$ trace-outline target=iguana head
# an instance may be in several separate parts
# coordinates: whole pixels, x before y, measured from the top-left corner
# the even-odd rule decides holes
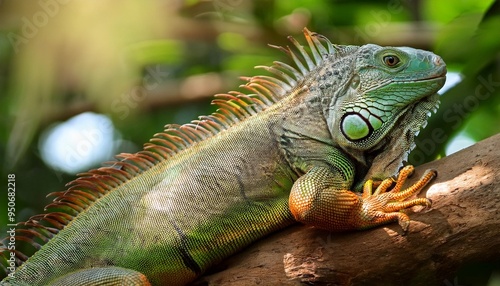
[[[371,44],[354,49],[350,47],[354,52],[348,61],[343,62],[349,65],[349,73],[343,73],[348,78],[343,89],[330,104],[329,109],[335,108],[335,112],[328,113],[327,120],[331,129],[331,133],[337,143],[344,148],[359,150],[369,150],[373,148],[393,130],[399,125],[399,120],[406,113],[411,112],[421,102],[427,101],[444,85],[446,72],[446,65],[440,57],[430,52],[406,47],[384,47]],[[404,124],[412,124],[423,125],[425,122],[408,122]],[[438,101],[437,97],[433,97],[435,102],[431,108],[436,108]]]

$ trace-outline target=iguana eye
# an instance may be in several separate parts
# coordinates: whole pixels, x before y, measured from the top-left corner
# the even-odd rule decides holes
[[[391,55],[386,55],[388,56],[384,56],[383,59],[384,62],[387,66],[392,67],[396,66],[400,61],[400,60],[397,56]]]

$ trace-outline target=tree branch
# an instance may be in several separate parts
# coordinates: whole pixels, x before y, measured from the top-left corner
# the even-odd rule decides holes
[[[500,175],[500,133],[448,157],[418,167],[413,177],[408,181],[408,185],[417,180],[427,168],[438,170],[438,176],[428,189],[419,195],[429,197],[433,202],[432,208],[409,214],[412,221],[408,233],[404,234],[397,223],[365,231],[345,233],[331,233],[300,225],[296,225],[274,234],[254,244],[245,251],[230,258],[217,268],[226,269],[201,277],[197,283],[206,283],[210,285],[296,285],[300,282],[318,285],[442,285],[448,281],[453,281],[456,270],[466,262],[500,260],[500,241],[499,237],[500,221],[500,188],[498,179]]]

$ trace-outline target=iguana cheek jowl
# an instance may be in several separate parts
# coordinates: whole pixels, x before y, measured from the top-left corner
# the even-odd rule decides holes
[[[361,140],[371,135],[373,131],[379,129],[382,125],[383,121],[377,116],[372,113],[366,109],[362,109],[358,112],[348,112],[342,117],[341,122],[341,130],[343,134],[348,140],[355,141]]]
[[[369,136],[373,132],[373,128],[370,124],[368,120],[360,114],[352,112],[354,113],[347,113],[342,119],[341,124],[341,128],[342,132],[346,138],[352,141],[355,141],[363,139]]]

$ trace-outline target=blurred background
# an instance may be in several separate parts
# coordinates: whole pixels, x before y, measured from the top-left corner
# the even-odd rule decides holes
[[[448,66],[449,73],[447,84],[442,91],[442,106],[419,137],[417,147],[410,156],[410,162],[417,165],[445,156],[499,132],[500,128],[499,65],[500,37],[500,3],[490,0],[440,0],[339,1],[231,0],[181,0],[120,1],[42,0],[38,1],[0,0],[0,146],[1,176],[6,179],[9,174],[16,174],[16,221],[22,221],[39,212],[53,199],[45,196],[50,192],[59,191],[80,172],[96,167],[121,152],[135,152],[167,123],[185,123],[216,110],[210,104],[213,95],[236,89],[243,83],[238,77],[264,73],[252,67],[256,65],[271,65],[274,60],[289,62],[285,55],[266,44],[288,45],[287,35],[292,35],[303,43],[302,31],[304,27],[327,36],[334,43],[359,45],[367,43],[398,46],[410,46],[434,51],[443,57]],[[498,262],[464,267],[458,275],[460,285],[466,285],[467,274],[473,273],[478,281],[486,284],[494,268],[499,269]],[[0,195],[0,231],[5,232],[7,195]],[[453,286],[455,276],[448,281]]]

